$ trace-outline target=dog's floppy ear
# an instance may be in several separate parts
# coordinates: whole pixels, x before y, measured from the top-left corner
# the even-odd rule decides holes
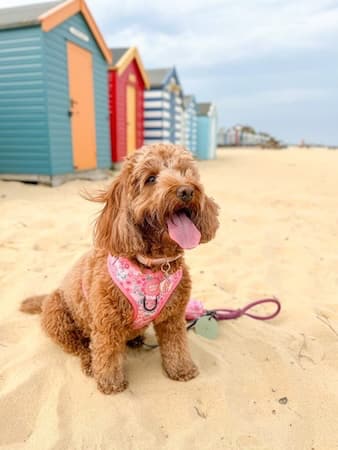
[[[199,219],[197,224],[196,224],[201,233],[201,243],[205,243],[209,241],[214,238],[216,232],[219,226],[218,213],[219,207],[213,199],[205,195],[204,203]]]
[[[129,256],[142,251],[143,247],[143,243],[139,232],[130,215],[128,207],[127,190],[127,174],[122,172],[113,182],[106,191],[102,191],[91,197],[89,200],[106,203],[96,221],[95,231],[94,235],[95,245],[98,248],[108,249],[113,255],[120,256]]]

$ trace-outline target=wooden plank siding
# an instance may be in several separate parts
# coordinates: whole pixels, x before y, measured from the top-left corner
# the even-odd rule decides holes
[[[77,13],[50,31],[44,33],[39,25],[19,28],[0,30],[0,174],[29,174],[50,176],[74,173],[72,144],[69,111],[70,102],[69,97],[68,66],[66,45],[69,40],[91,52],[93,59],[97,168],[109,168],[111,164],[108,105],[108,85],[107,62],[81,13]],[[74,29],[78,31],[79,37],[74,34]],[[84,35],[88,38],[80,39]]]
[[[0,30],[0,173],[16,173],[31,174],[36,173],[47,175],[51,174],[49,135],[47,113],[47,94],[44,76],[43,45],[43,36],[40,27],[28,27],[19,29]]]

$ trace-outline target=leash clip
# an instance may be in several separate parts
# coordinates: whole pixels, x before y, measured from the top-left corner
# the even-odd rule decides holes
[[[209,319],[214,318],[216,320],[218,320],[217,315],[217,311],[215,310],[206,310],[204,314],[200,317],[207,316]]]

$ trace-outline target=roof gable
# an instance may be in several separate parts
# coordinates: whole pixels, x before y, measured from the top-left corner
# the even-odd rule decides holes
[[[144,68],[140,55],[136,47],[131,47],[129,48],[111,48],[110,50],[113,56],[113,65],[108,69],[115,70],[119,74],[123,73],[132,61],[135,60],[137,66],[140,72],[142,78],[145,85],[146,89],[149,89],[150,85],[149,78],[147,73]]]
[[[169,71],[171,71],[171,69],[170,69],[164,68],[166,69],[147,69],[147,71],[150,82],[151,87],[161,87],[166,83],[164,83]]]
[[[189,107],[192,103],[194,105],[196,104],[196,100],[194,95],[185,95],[183,99],[183,103],[185,108]]]
[[[213,103],[208,102],[206,103],[198,103],[197,106],[197,115],[200,116],[209,116],[209,117],[218,115],[217,114],[216,105]]]
[[[0,29],[17,28],[33,25],[40,25],[44,32],[49,32],[66,20],[77,13],[81,13],[83,16],[94,37],[97,44],[108,63],[111,63],[112,58],[111,54],[84,0],[67,0],[65,1],[56,1],[10,8],[0,9]]]
[[[170,68],[148,69],[147,72],[150,80],[150,84],[151,88],[159,88],[166,89],[177,92],[182,98],[183,96],[182,89],[177,73],[175,66]]]
[[[119,62],[119,61],[123,56],[130,48],[128,47],[120,47],[118,48],[110,48],[111,53],[112,51],[113,56],[113,60],[112,62],[115,67]]]
[[[0,9],[0,29],[4,29],[15,28],[40,24],[39,16],[56,6],[57,6],[64,2],[59,0],[57,1],[51,1],[42,3],[25,5]]]
[[[169,81],[172,75],[176,75],[174,66],[170,68],[165,68],[147,69],[148,77],[149,75],[150,85],[152,87],[162,87],[166,85]]]

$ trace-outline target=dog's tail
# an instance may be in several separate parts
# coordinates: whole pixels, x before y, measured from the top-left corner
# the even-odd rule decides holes
[[[41,295],[37,296],[33,296],[26,299],[21,303],[20,310],[23,312],[30,314],[37,314],[41,313],[42,309],[42,304],[47,295]]]

